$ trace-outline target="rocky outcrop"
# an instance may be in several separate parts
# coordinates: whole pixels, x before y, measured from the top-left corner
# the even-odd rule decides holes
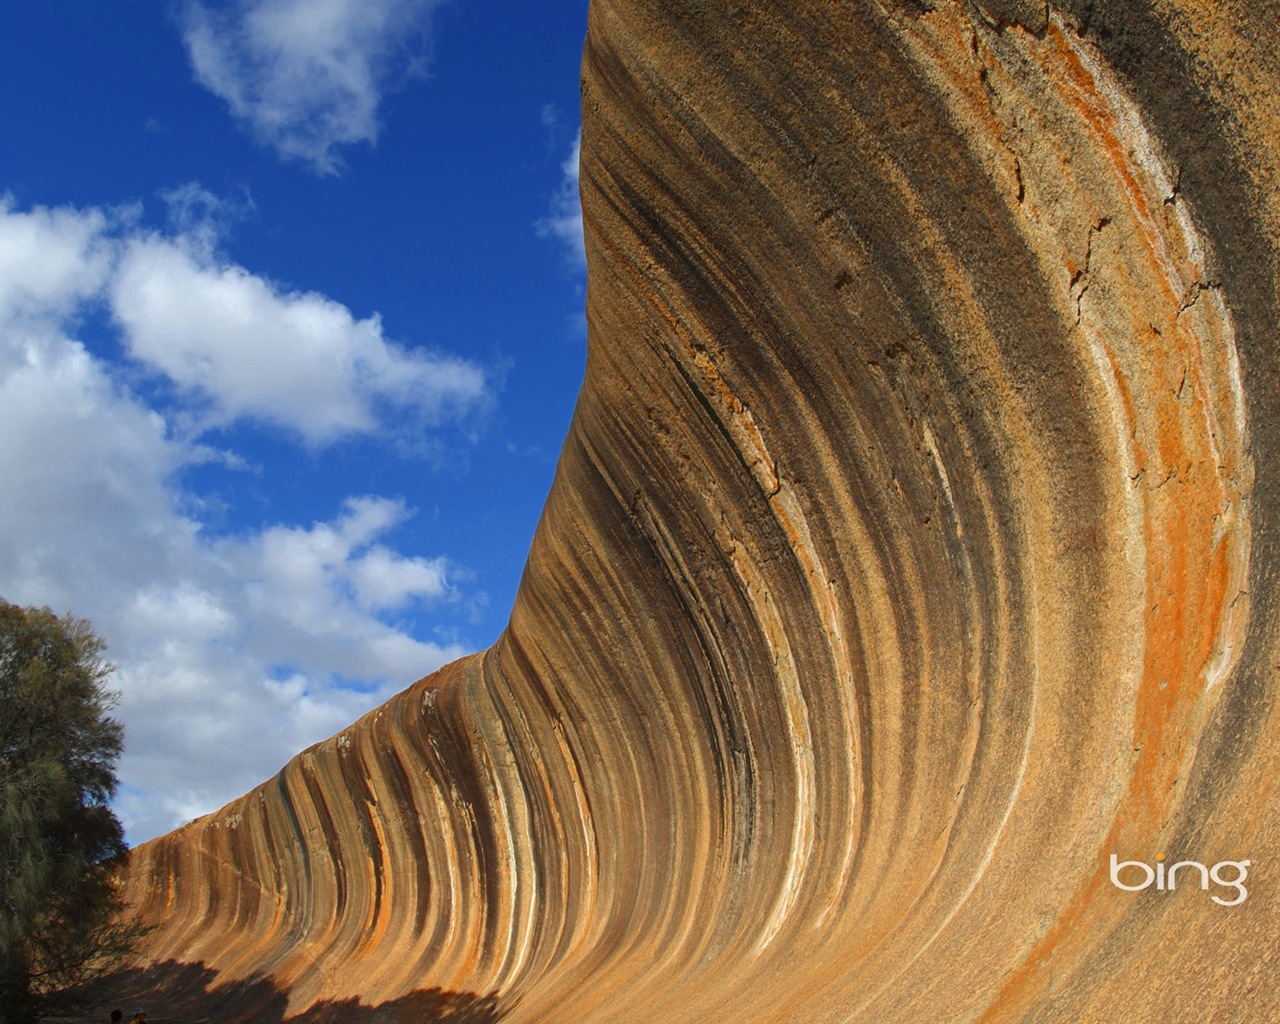
[[[1280,51],[1270,4],[1186,0],[1045,4],[1023,0],[762,4],[593,2],[583,70],[582,188],[589,260],[587,377],[508,629],[493,649],[429,676],[224,810],[133,851],[127,891],[151,933],[152,982],[198,974],[168,997],[215,1019],[321,1019],[330,1004],[394,1020],[417,992],[475,994],[440,1019],[578,1022],[1272,1022],[1280,989],[1271,961],[1280,943],[1277,703],[1277,243],[1280,239]],[[1158,866],[1188,860],[1175,889],[1133,891],[1147,868],[1112,869],[1111,856]]]

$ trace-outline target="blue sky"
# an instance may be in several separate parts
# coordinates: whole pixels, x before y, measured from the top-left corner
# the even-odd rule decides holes
[[[446,661],[489,645],[504,626],[580,383],[585,355],[580,219],[575,201],[579,69],[586,0],[405,2],[254,0],[244,4],[0,2],[0,569],[0,597],[87,616],[108,642],[127,737],[117,807],[134,843],[214,809],[277,771],[288,758]]]

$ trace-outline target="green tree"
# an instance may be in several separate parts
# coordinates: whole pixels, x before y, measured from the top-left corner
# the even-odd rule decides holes
[[[90,994],[93,983],[120,965],[131,944],[132,928],[120,922],[121,903],[114,875],[126,850],[122,827],[108,803],[116,789],[115,763],[122,750],[123,727],[109,715],[119,696],[104,685],[113,667],[103,660],[104,643],[87,621],[70,615],[60,618],[48,609],[24,608],[0,600],[0,1022],[27,1024],[48,1015],[75,1011]]]

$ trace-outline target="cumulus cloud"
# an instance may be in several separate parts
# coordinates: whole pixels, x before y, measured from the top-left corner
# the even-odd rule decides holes
[[[448,599],[453,593],[447,559],[406,558],[374,541],[410,514],[400,501],[365,495],[348,500],[336,520],[303,526],[274,525],[248,538],[221,543],[216,552],[243,585],[238,602],[252,612],[257,634],[250,646],[269,662],[290,663],[310,673],[330,671],[354,678],[374,665],[378,674],[408,681],[421,673],[419,667],[431,652],[417,643],[401,647],[389,642],[395,631],[372,613],[400,610],[412,604]]]
[[[112,657],[121,665],[114,680],[123,692],[129,734],[120,774],[129,787],[121,804],[134,834],[149,836],[211,809],[265,779],[298,750],[338,730],[416,678],[467,652],[463,647],[421,641],[377,613],[388,610],[364,599],[365,578],[392,581],[395,608],[425,607],[453,596],[448,560],[404,556],[375,541],[410,513],[400,502],[366,496],[350,500],[334,519],[303,526],[276,524],[237,538],[197,538],[157,573],[131,575],[116,584],[118,611],[106,611],[100,625],[112,637]],[[377,510],[368,530],[358,526],[366,507]]]
[[[345,306],[317,293],[286,290],[234,264],[218,260],[199,237],[164,238],[153,234],[132,237],[125,245],[110,297],[130,354],[202,400],[210,424],[223,424],[243,417],[272,422],[295,431],[312,444],[326,443],[346,433],[371,431],[387,406],[410,412],[428,425],[473,407],[487,394],[484,371],[465,360],[403,348],[385,338],[377,315],[357,320]]]
[[[109,254],[103,238],[107,218],[99,211],[80,212],[69,208],[53,209],[42,208],[26,212],[14,211],[12,197],[2,196],[0,203],[0,317],[11,323],[18,318],[65,315],[75,303],[97,291],[105,278],[109,263]]]
[[[271,522],[234,535],[218,535],[203,521],[200,497],[183,489],[183,470],[209,456],[205,447],[172,431],[173,407],[155,407],[120,383],[119,369],[76,338],[89,309],[149,290],[184,361],[171,371],[229,415],[260,415],[295,426],[305,437],[326,436],[337,427],[307,420],[289,403],[276,410],[270,392],[242,390],[207,324],[192,326],[197,317],[230,329],[237,321],[200,290],[251,305],[269,320],[329,318],[338,337],[365,331],[359,342],[330,341],[329,355],[349,344],[375,364],[375,371],[353,370],[342,429],[374,420],[372,390],[351,384],[362,373],[378,382],[376,366],[397,368],[421,388],[422,368],[409,351],[392,348],[328,298],[275,291],[242,268],[203,263],[195,240],[158,237],[98,210],[18,210],[0,202],[0,502],[0,591],[6,599],[84,614],[109,641],[127,731],[119,808],[134,841],[162,832],[243,792],[275,771],[297,750],[337,730],[411,680],[464,653],[462,646],[428,642],[414,635],[415,618],[458,598],[458,571],[447,558],[398,553],[392,535],[413,513],[400,499],[354,495],[320,522]],[[165,334],[140,313],[150,332],[130,341],[143,357]],[[194,298],[185,314],[164,295],[166,287],[187,287]],[[281,361],[269,371],[301,377],[306,367]],[[211,368],[197,371],[199,343]],[[120,323],[135,323],[118,308]]]
[[[215,11],[193,0],[184,8],[179,24],[196,80],[227,103],[235,118],[246,124],[260,143],[273,147],[283,158],[302,159],[320,174],[336,174],[342,166],[336,148],[359,142],[375,143],[378,133],[378,107],[384,95],[425,70],[428,21],[435,0],[324,0],[253,0]]]
[[[579,170],[581,143],[581,131],[579,130],[569,155],[561,166],[563,178],[560,185],[552,200],[549,214],[537,222],[537,229],[540,236],[556,238],[566,246],[575,266],[584,270],[586,264],[582,214],[579,191]]]

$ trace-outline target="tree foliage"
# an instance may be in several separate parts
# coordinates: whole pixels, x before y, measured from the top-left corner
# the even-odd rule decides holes
[[[74,1011],[94,980],[117,967],[131,945],[131,929],[120,922],[121,905],[114,873],[126,851],[122,827],[108,803],[116,788],[115,763],[122,751],[123,727],[109,715],[118,697],[104,685],[113,667],[103,660],[105,645],[85,619],[55,616],[49,609],[24,608],[0,600],[0,1021],[23,1024],[47,1015]]]

